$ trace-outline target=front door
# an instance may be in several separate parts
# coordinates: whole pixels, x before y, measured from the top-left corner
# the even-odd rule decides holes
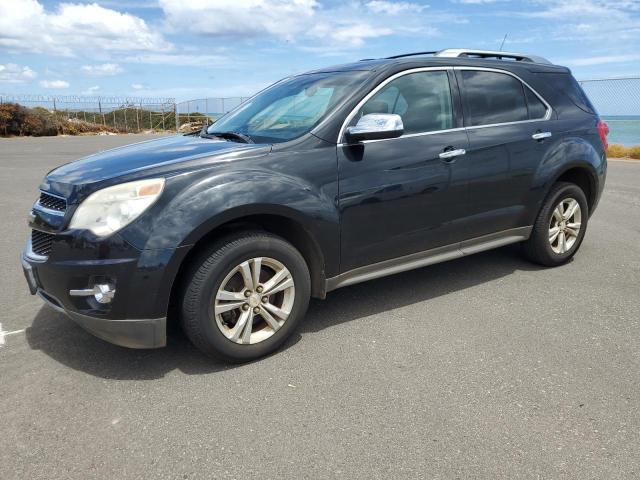
[[[373,113],[393,113],[401,116],[404,126],[404,133],[400,138],[365,141],[350,145],[338,144],[339,198],[341,217],[341,272],[362,266],[458,242],[462,239],[464,228],[461,221],[465,214],[467,195],[466,181],[458,172],[458,156],[440,158],[442,153],[454,150],[463,151],[468,147],[467,135],[462,127],[457,92],[451,85],[452,75],[445,69],[421,69],[397,74],[381,84],[357,110],[347,124],[353,126],[362,115]]]

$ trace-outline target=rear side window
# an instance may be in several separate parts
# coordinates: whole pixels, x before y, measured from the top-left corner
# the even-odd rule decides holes
[[[542,74],[551,88],[566,95],[572,102],[572,103],[585,112],[592,114],[596,114],[596,110],[580,85],[572,75],[564,73],[553,73],[551,74]]]
[[[496,72],[465,70],[461,72],[463,81],[463,92],[469,115],[468,125],[475,126],[522,121],[528,119],[528,111],[523,85],[518,79],[509,75]]]
[[[453,128],[453,113],[450,86],[447,71],[427,71],[408,74],[399,77],[387,84],[364,104],[352,122],[354,125],[362,115],[377,113],[391,113],[400,115],[403,121],[405,134],[420,133],[450,129]]]
[[[524,85],[525,94],[529,111],[529,119],[541,119],[545,117],[547,110],[546,106],[531,89]]]

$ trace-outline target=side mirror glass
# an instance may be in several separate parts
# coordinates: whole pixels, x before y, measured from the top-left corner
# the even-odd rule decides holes
[[[345,134],[346,140],[350,143],[359,142],[365,140],[374,140],[400,137],[404,133],[404,129],[402,119],[398,114],[368,114],[362,116],[358,121],[356,125],[347,128]]]

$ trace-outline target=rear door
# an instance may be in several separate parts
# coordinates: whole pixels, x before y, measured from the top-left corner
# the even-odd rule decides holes
[[[456,67],[456,74],[462,95],[469,146],[465,160],[469,182],[469,212],[467,237],[471,238],[528,225],[530,221],[533,176],[547,151],[553,143],[554,123],[551,119],[551,107],[530,87],[513,74],[501,70],[464,67]]]
[[[461,122],[460,105],[452,70],[444,68],[427,68],[398,73],[380,85],[356,108],[344,126],[354,125],[362,115],[374,113],[395,113],[402,117],[405,133],[399,138],[365,141],[350,145],[338,144],[339,196],[341,216],[341,270],[345,271],[361,266],[457,242],[462,238],[463,230],[459,220],[466,210],[466,183],[458,173],[458,157],[439,158],[443,152],[454,150],[464,151],[468,145],[467,137]]]

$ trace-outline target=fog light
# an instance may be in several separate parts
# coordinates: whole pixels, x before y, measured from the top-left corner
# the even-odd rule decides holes
[[[69,293],[70,296],[82,297],[94,296],[97,302],[102,304],[106,304],[110,303],[113,299],[115,295],[116,291],[114,286],[110,284],[96,284],[92,289],[88,289],[70,290]]]

